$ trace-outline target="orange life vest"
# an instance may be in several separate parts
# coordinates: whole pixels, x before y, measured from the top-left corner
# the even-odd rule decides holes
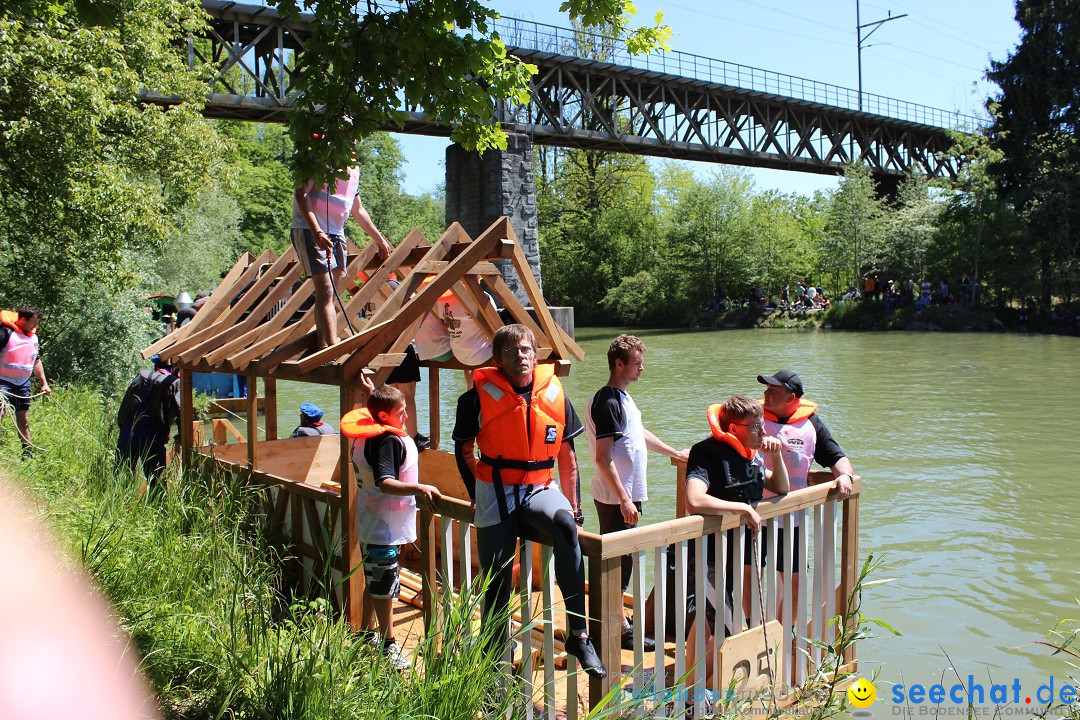
[[[536,366],[530,403],[526,403],[499,369],[492,367],[479,368],[474,371],[475,386],[480,400],[482,426],[476,438],[481,455],[476,474],[482,481],[516,485],[546,485],[554,479],[555,460],[561,448],[566,419],[564,392],[551,364]]]
[[[752,460],[756,451],[745,447],[739,439],[732,433],[721,429],[720,416],[722,404],[716,403],[709,406],[707,410],[707,417],[710,429],[714,438],[729,445],[747,460]]]
[[[19,316],[17,311],[11,310],[0,310],[0,324],[10,327],[9,328],[22,334],[32,336],[36,334],[37,328],[26,334],[17,323]]]
[[[793,424],[799,422],[808,418],[815,414],[818,408],[817,404],[805,399],[800,399],[800,404],[793,414],[782,424]],[[776,415],[767,409],[763,411],[765,420],[780,423]],[[764,405],[764,398],[758,400]]]
[[[0,349],[0,379],[16,384],[20,384],[29,380],[39,356],[39,348],[35,330],[28,334],[17,324],[18,318],[18,311],[2,310],[0,314],[0,323],[11,329],[6,345]]]
[[[342,434],[350,438],[361,438],[366,439],[387,432],[403,437],[407,434],[405,430],[388,425],[381,424],[375,419],[367,408],[358,408],[347,413],[342,418],[340,424],[340,430]]]

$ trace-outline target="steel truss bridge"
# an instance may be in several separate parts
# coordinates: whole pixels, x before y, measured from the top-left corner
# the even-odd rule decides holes
[[[975,128],[974,118],[863,92],[861,112],[858,108],[859,94],[855,90],[679,52],[663,52],[647,56],[630,56],[619,40],[521,20],[501,19],[495,25],[510,53],[538,67],[527,105],[499,104],[495,114],[507,131],[528,134],[536,144],[838,175],[851,162],[865,163],[881,180],[913,170],[931,176],[956,177],[959,161],[943,157],[950,144],[945,128]],[[201,2],[211,17],[206,37],[187,40],[189,64],[207,64],[215,70],[204,114],[213,118],[282,123],[293,102],[292,54],[302,52],[312,35],[314,18],[286,19],[270,8],[211,0]],[[408,112],[405,127],[386,130],[448,137],[451,129],[424,115],[422,108],[402,108]],[[148,92],[146,99],[166,105],[176,100]]]

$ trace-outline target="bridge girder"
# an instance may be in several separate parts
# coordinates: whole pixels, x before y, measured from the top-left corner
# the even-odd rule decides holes
[[[866,164],[879,177],[915,171],[934,177],[956,177],[959,162],[942,156],[951,144],[942,128],[701,80],[523,48],[507,48],[511,53],[537,66],[528,104],[497,106],[495,115],[508,131],[526,133],[536,144],[838,175],[851,161]],[[215,69],[204,113],[213,118],[281,123],[294,103],[292,53],[302,52],[311,34],[311,17],[285,21],[272,9],[211,0],[202,1],[211,18],[208,36],[187,41],[190,65],[206,64]],[[404,127],[387,130],[448,137],[451,129],[425,116],[421,108],[401,108],[407,112]],[[168,105],[176,99],[147,92],[146,100]]]

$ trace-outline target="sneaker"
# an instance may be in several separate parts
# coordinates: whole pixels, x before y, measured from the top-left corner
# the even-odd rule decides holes
[[[621,633],[621,648],[625,650],[634,650],[634,633],[632,623],[625,623],[622,628]],[[645,652],[651,652],[655,650],[655,643],[653,639],[645,636],[643,646]]]
[[[572,635],[565,640],[564,646],[567,653],[575,657],[586,672],[591,676],[597,678],[606,678],[607,672],[589,636],[581,637]]]
[[[375,646],[377,645],[378,635],[375,630],[363,629],[356,633],[358,639],[362,644]]]
[[[421,452],[431,447],[430,439],[426,436],[418,433],[413,438],[415,444],[418,452]]]
[[[384,657],[392,668],[399,671],[407,670],[411,668],[411,662],[408,656],[402,648],[394,641],[388,641],[384,644],[383,651]]]

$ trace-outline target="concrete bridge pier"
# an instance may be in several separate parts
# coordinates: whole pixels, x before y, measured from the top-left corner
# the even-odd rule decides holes
[[[506,150],[490,150],[480,155],[453,144],[446,150],[446,223],[459,222],[472,237],[476,237],[501,216],[507,216],[524,249],[534,276],[541,283],[533,146],[531,138],[525,134],[509,133]],[[497,261],[508,285],[522,302],[528,306],[529,302],[509,260]]]

